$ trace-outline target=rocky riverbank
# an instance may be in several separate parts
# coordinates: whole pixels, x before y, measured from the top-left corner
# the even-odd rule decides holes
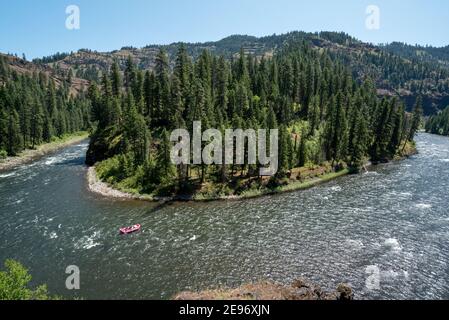
[[[13,157],[8,157],[4,160],[0,160],[0,172],[5,171],[11,170],[21,165],[27,164],[37,160],[47,155],[74,144],[80,143],[88,138],[88,132],[81,132],[76,134],[68,136],[50,143],[44,144],[39,146],[32,150],[26,150],[17,156]]]
[[[336,172],[329,164],[310,168],[298,168],[292,169],[288,176],[275,188],[269,188],[269,178],[264,178],[261,182],[254,178],[241,179],[239,187],[245,190],[239,194],[223,194],[223,186],[210,184],[201,186],[196,193],[188,195],[158,196],[122,190],[116,186],[112,186],[104,182],[98,177],[95,167],[90,167],[87,176],[89,190],[102,196],[125,200],[162,201],[208,201],[239,200],[255,198],[263,196],[308,189],[333,180],[351,173],[351,170],[347,168],[342,168]],[[399,161],[418,153],[414,143],[408,143],[405,147],[401,155],[396,156],[394,161]],[[365,171],[372,166],[372,162],[367,162],[363,169]]]
[[[250,190],[240,195],[219,195],[215,193],[199,193],[191,195],[178,195],[165,197],[141,194],[136,194],[120,190],[100,180],[96,172],[95,167],[89,167],[87,175],[88,185],[89,191],[108,197],[125,200],[162,201],[195,201],[199,202],[210,201],[239,200],[255,198],[267,195],[272,195],[280,193],[306,189],[311,188],[318,185],[335,179],[342,176],[349,174],[349,170],[346,169],[336,172],[323,173],[319,175],[303,180],[295,180],[280,186],[274,189],[270,189],[266,187],[254,190]]]
[[[119,190],[115,189],[111,187],[106,183],[101,181],[97,176],[96,172],[95,167],[89,167],[87,174],[88,186],[90,191],[101,195],[107,197],[115,198],[119,199],[136,200],[143,200],[142,197],[131,195],[133,194],[123,192]]]
[[[199,292],[183,292],[174,296],[172,300],[353,300],[354,296],[352,288],[345,284],[340,284],[334,292],[327,292],[323,290],[318,286],[310,283],[302,279],[300,279],[293,282],[291,285],[287,286],[270,282],[263,282],[252,284],[247,284],[235,289],[227,289],[207,290]]]

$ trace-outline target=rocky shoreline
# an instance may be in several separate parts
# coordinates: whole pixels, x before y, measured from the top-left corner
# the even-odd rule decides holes
[[[142,195],[134,194],[119,190],[100,180],[96,173],[95,167],[89,167],[87,174],[88,189],[92,192],[100,195],[106,197],[114,198],[118,200],[136,200],[154,202],[163,202],[176,201],[183,202],[187,201],[204,202],[215,201],[236,200],[240,200],[256,198],[268,195],[271,195],[300,190],[308,189],[343,176],[349,174],[349,170],[343,170],[333,174],[331,178],[326,178],[326,176],[311,179],[305,182],[288,184],[284,187],[277,190],[262,190],[256,194],[237,196],[239,195],[220,196],[204,198],[196,198],[195,195],[180,195],[169,197],[162,197],[147,195]]]
[[[270,301],[277,300],[335,300],[346,301],[354,299],[354,294],[352,288],[346,284],[341,284],[332,292],[327,292],[323,290],[318,286],[310,283],[303,279],[299,279],[294,281],[291,285],[287,286],[270,282],[262,282],[251,284],[247,284],[235,289],[225,289],[207,290],[199,292],[182,292],[174,296],[172,300],[266,300]]]
[[[28,164],[41,158],[57,151],[64,148],[81,142],[88,138],[88,133],[84,133],[67,138],[66,140],[58,141],[38,146],[35,150],[26,150],[22,152],[19,156],[13,157],[9,157],[4,160],[0,160],[0,172],[7,171],[11,170],[21,165]]]
[[[319,185],[336,179],[351,173],[349,169],[345,169],[337,172],[333,172],[312,178],[302,182],[294,181],[274,190],[264,189],[249,195],[244,195],[215,196],[199,198],[194,195],[180,195],[169,197],[161,197],[149,195],[134,194],[117,189],[102,181],[97,177],[95,166],[91,166],[88,170],[87,176],[88,188],[91,192],[107,197],[124,200],[136,200],[153,202],[188,201],[202,202],[215,201],[236,200],[240,200],[256,198],[264,196],[309,189]],[[395,158],[393,161],[400,161],[418,153],[417,149],[414,145],[410,145],[404,150],[404,154]],[[363,169],[368,171],[368,168],[373,166],[373,163],[367,162]]]
[[[87,175],[88,189],[92,192],[103,196],[108,197],[126,200],[143,200],[142,197],[137,196],[127,193],[120,191],[111,187],[106,183],[101,181],[97,176],[96,172],[95,167],[89,167],[88,170]]]

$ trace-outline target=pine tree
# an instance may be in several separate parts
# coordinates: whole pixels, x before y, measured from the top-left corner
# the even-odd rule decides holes
[[[304,167],[306,163],[306,137],[305,132],[302,132],[301,134],[299,147],[298,150],[298,164],[297,162],[298,167]]]
[[[50,142],[53,135],[53,131],[54,131],[51,119],[47,113],[44,114],[43,131],[42,136],[44,141],[48,143]]]
[[[401,144],[403,131],[403,117],[405,109],[404,105],[401,102],[400,106],[395,108],[394,113],[394,117],[392,120],[394,123],[394,127],[390,143],[388,148],[389,150],[390,157],[393,158]]]
[[[304,113],[307,114],[308,112],[308,108],[310,104],[311,99],[315,93],[314,94],[314,89],[315,77],[313,65],[310,61],[307,66],[306,77],[306,81],[305,94],[303,102],[305,108],[304,109]]]
[[[161,143],[158,150],[156,161],[156,167],[155,169],[157,173],[158,182],[165,185],[171,183],[176,176],[176,169],[171,160],[170,151],[171,153],[171,145],[168,132],[164,129],[161,135]]]
[[[145,106],[144,114],[147,118],[147,120],[150,124],[154,112],[155,106],[155,101],[156,91],[155,93],[156,80],[153,72],[147,71],[145,74],[144,85],[144,89],[143,87],[144,92]]]
[[[243,48],[241,48],[238,61],[237,63],[236,74],[236,79],[247,89],[251,88],[250,87],[250,80],[249,76],[247,59]]]
[[[112,90],[112,94],[116,97],[120,97],[122,85],[121,80],[120,69],[117,61],[114,61],[114,62],[111,69],[111,74]]]
[[[147,129],[146,122],[143,116],[137,112],[137,109],[132,94],[128,94],[126,105],[126,108],[124,124],[124,129],[125,149],[131,152],[134,156],[135,164],[138,165],[144,164],[148,160],[149,146],[149,133]]]
[[[31,140],[31,147],[34,149],[36,145],[40,144],[43,136],[43,126],[44,116],[43,112],[42,107],[38,101],[35,101],[32,106],[31,111],[31,115],[30,124],[31,130],[30,134]]]
[[[72,84],[73,78],[73,70],[74,69],[70,68],[67,75],[67,82],[70,86]]]
[[[309,135],[313,135],[314,131],[319,128],[320,118],[320,113],[319,96],[314,96],[311,100],[311,106],[309,106],[308,111],[308,120],[310,129],[309,134]]]
[[[128,91],[130,90],[136,78],[136,67],[131,56],[128,56],[128,57],[125,68],[125,87],[127,90]]]
[[[139,113],[143,112],[145,108],[144,91],[143,92],[144,86],[144,75],[142,71],[137,71],[136,74],[135,80],[132,84],[132,93],[136,102]]]
[[[336,98],[333,99],[326,126],[325,142],[328,158],[330,160],[338,162],[344,159],[347,154],[348,142],[349,135],[345,107],[343,104],[343,97],[341,93],[339,93]]]
[[[277,119],[273,109],[270,106],[269,112],[267,118],[266,128],[269,130],[273,129],[277,129],[278,127]]]
[[[54,118],[55,114],[57,113],[57,109],[56,92],[55,85],[53,80],[51,80],[48,87],[46,104],[47,106],[47,110],[50,118]]]
[[[6,150],[6,148],[8,141],[8,115],[6,111],[0,102],[0,151],[2,151]],[[0,59],[2,58],[0,55]]]
[[[408,141],[412,141],[413,140],[416,133],[419,129],[421,124],[423,112],[422,101],[422,96],[418,96],[416,100],[415,105],[413,111],[413,115],[409,133],[408,137]]]
[[[216,112],[224,122],[227,114],[228,103],[229,99],[228,93],[229,79],[229,73],[228,66],[224,57],[221,56],[218,63],[217,76],[216,86],[215,90],[216,94]]]
[[[30,108],[31,100],[30,96],[26,95],[24,101],[23,101],[18,109],[19,115],[19,119],[20,129],[22,137],[23,149],[27,149],[29,147],[28,142],[29,144],[30,128]]]
[[[19,116],[17,112],[18,111],[12,110],[9,115],[8,126],[8,131],[7,136],[8,134],[7,148],[6,150],[10,156],[16,156],[22,149],[22,138],[20,130],[19,117]]]
[[[334,138],[334,141],[336,153],[335,159],[338,163],[340,160],[344,160],[347,154],[348,140],[348,126],[347,122],[346,113],[343,105],[339,105],[337,112],[337,119],[336,130]]]
[[[91,102],[92,108],[91,107],[91,112],[92,120],[94,121],[98,121],[99,123],[100,129],[104,129],[105,128],[105,124],[103,116],[103,112],[102,110],[103,108],[99,90],[97,85],[94,81],[90,86],[88,90],[88,96]]]
[[[282,125],[279,130],[279,174],[282,175],[287,173],[291,169],[292,157],[292,141],[291,136],[287,129],[285,125]]]
[[[187,51],[183,43],[179,48],[176,58],[176,62],[174,70],[174,74],[178,79],[180,83],[180,87],[183,98],[187,97],[190,85],[191,62],[188,56]]]
[[[112,109],[113,109],[112,105],[113,101],[112,87],[111,82],[108,76],[104,73],[102,80],[102,87],[103,93],[101,101],[98,106],[97,104],[98,109],[96,110],[98,113],[96,120],[99,120],[99,128],[105,128],[113,124],[112,117],[113,119],[112,113]]]
[[[0,80],[5,81],[9,78],[9,67],[3,56],[0,56]]]
[[[396,105],[394,100],[392,104],[384,98],[377,108],[377,112],[374,134],[375,134],[374,143],[372,147],[371,156],[374,161],[383,161],[387,160],[389,152],[388,153],[388,148],[391,138],[393,132],[392,109],[392,105]]]
[[[175,74],[172,78],[171,89],[171,100],[170,107],[169,122],[168,127],[174,129],[179,127],[176,127],[177,119],[182,118],[184,110],[183,95],[182,96],[181,82]]]
[[[156,98],[155,105],[155,110],[153,115],[153,119],[156,126],[166,126],[169,122],[169,111],[171,99],[170,98],[170,87],[168,71],[168,58],[165,50],[161,49],[158,54],[156,58],[156,67],[155,65],[156,77],[157,83],[155,93]]]
[[[58,112],[56,117],[56,121],[55,130],[56,134],[59,138],[63,138],[62,137],[67,130],[67,126],[63,112]]]
[[[354,112],[356,113],[355,122],[354,134],[353,134],[351,143],[352,147],[350,158],[350,163],[351,167],[358,171],[362,167],[364,163],[364,159],[367,151],[368,131],[367,123],[362,111],[358,109]]]

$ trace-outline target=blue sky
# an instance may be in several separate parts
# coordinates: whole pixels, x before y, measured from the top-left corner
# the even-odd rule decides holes
[[[110,51],[127,45],[141,47],[151,43],[164,44],[178,41],[195,42],[217,40],[232,34],[246,34],[259,36],[284,33],[292,30],[315,31],[344,31],[364,41],[376,43],[382,43],[394,41],[442,46],[449,44],[449,1],[445,0],[289,0],[92,0],[18,0],[10,1],[2,0],[0,15],[0,52],[21,54],[25,53],[28,59],[58,52],[67,52],[85,48],[101,51]],[[65,10],[68,5],[77,5],[80,9],[81,28],[77,30],[69,30],[65,28],[66,15]],[[365,26],[366,15],[365,10],[368,5],[377,5],[380,10],[380,30],[368,30]]]

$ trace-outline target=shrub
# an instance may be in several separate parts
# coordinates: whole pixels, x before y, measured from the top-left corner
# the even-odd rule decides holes
[[[4,150],[0,150],[0,160],[3,160],[7,158],[7,152]]]
[[[42,285],[33,290],[29,288],[29,284],[32,278],[27,269],[18,262],[11,260],[6,260],[5,265],[6,271],[0,271],[0,300],[42,300],[57,299],[49,297],[46,286]]]

